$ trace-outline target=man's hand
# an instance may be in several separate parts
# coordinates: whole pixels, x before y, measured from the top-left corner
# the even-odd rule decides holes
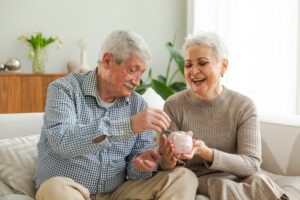
[[[158,152],[154,150],[147,150],[135,158],[133,162],[135,166],[139,171],[144,172],[150,172],[154,170],[156,168],[158,160],[160,159],[160,156]]]
[[[168,115],[163,111],[158,109],[147,108],[142,111],[131,117],[131,127],[133,132],[137,134],[143,132],[148,129],[154,130],[158,132],[166,131],[169,126],[171,121]]]
[[[168,140],[166,135],[164,134],[162,134],[160,141],[160,152],[162,156],[161,163],[161,167],[165,170],[173,169],[176,165],[177,161],[177,159],[175,156],[175,149],[172,143]]]

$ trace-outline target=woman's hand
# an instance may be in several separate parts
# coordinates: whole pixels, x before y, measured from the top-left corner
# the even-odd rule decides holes
[[[161,154],[161,165],[162,169],[167,170],[172,169],[176,166],[177,160],[177,159],[175,156],[175,149],[172,143],[168,140],[166,135],[164,134],[163,133],[160,139],[160,145],[159,150]]]
[[[212,163],[213,159],[213,150],[211,148],[207,147],[205,143],[201,140],[197,140],[193,139],[193,150],[195,155],[201,157],[205,160],[209,162],[210,163]]]
[[[135,166],[139,171],[144,172],[150,172],[154,170],[156,168],[158,160],[160,159],[160,156],[157,151],[153,150],[149,150],[144,152],[135,158],[133,162]]]
[[[193,150],[189,153],[179,153],[181,154],[176,153],[175,155],[177,159],[182,160],[191,160],[194,156],[195,152],[194,151],[194,147]]]

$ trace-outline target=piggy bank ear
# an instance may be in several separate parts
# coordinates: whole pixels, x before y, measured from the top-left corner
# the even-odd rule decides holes
[[[169,140],[174,141],[175,140],[176,132],[172,132],[168,137]]]
[[[188,131],[187,130],[186,135],[193,137],[193,132],[192,131]]]

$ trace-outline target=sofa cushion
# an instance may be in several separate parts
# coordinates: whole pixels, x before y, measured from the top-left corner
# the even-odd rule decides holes
[[[289,185],[294,187],[298,189],[299,191],[300,189],[300,176],[287,176],[274,174],[270,172],[264,170],[262,171],[266,174],[275,182],[280,186],[285,186]]]
[[[34,199],[26,195],[16,194],[12,194],[5,196],[0,199],[2,200],[34,200]]]
[[[9,194],[13,193],[13,191],[6,185],[1,181],[3,180],[0,180],[0,197],[2,197]],[[0,198],[1,200],[3,199],[1,198]]]
[[[1,160],[0,165],[0,178],[3,182],[5,184],[12,189],[15,193],[19,193],[28,195],[34,197],[35,190],[34,183],[32,179],[34,174],[34,168],[35,160],[37,156],[37,143],[40,135],[32,135],[28,136],[8,139],[4,139],[0,140],[0,156]]]

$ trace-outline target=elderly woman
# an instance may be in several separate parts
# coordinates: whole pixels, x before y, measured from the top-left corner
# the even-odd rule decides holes
[[[251,99],[237,92],[230,90],[221,84],[221,79],[227,71],[228,63],[225,46],[217,35],[213,33],[202,33],[200,34],[187,37],[183,48],[185,60],[184,74],[190,89],[178,93],[167,99],[164,108],[165,112],[169,115],[172,121],[170,127],[170,131],[192,131],[194,134],[194,143],[193,152],[189,154],[175,154],[174,146],[167,140],[164,134],[161,139],[161,151],[168,152],[162,159],[161,164],[163,169],[171,169],[175,167],[179,160],[185,160],[185,166],[193,171],[198,178],[199,185],[197,192],[208,196],[213,199],[288,199],[287,193],[273,182],[272,180],[260,172],[261,156],[261,140],[256,107]]]

